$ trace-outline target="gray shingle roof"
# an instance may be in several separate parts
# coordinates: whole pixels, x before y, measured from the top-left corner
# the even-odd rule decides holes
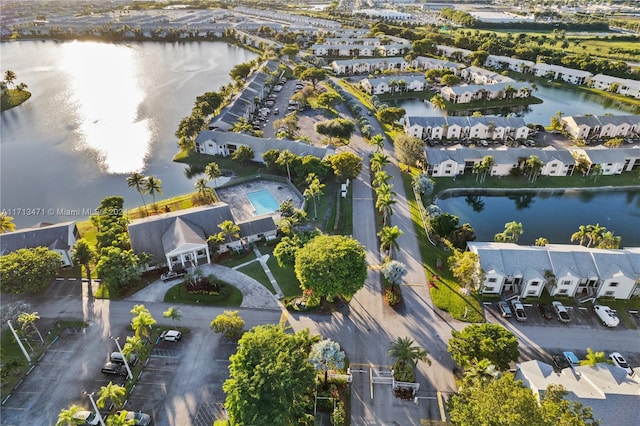
[[[69,250],[72,243],[69,239],[70,231],[70,227],[76,228],[74,221],[55,224],[41,223],[34,226],[35,227],[21,229],[0,235],[0,256],[24,248],[46,247],[52,249]]]
[[[236,223],[240,228],[240,233],[242,236],[246,236],[262,234],[276,230],[276,225],[274,221],[272,216],[257,217],[259,218]]]

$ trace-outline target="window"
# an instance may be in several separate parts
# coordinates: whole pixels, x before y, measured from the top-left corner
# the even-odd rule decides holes
[[[493,283],[494,283],[498,280],[495,278],[490,278],[489,277],[488,282]]]
[[[198,252],[197,250],[197,255],[200,256],[204,255],[205,253],[205,251],[203,250],[199,250]]]
[[[561,284],[563,286],[567,286],[571,284],[571,281],[569,280],[563,280]]]
[[[609,287],[616,287],[620,284],[617,282],[611,282],[609,285]]]
[[[534,290],[529,290],[527,293],[528,296],[531,296],[536,295],[536,291]]]
[[[176,262],[178,261],[178,257],[176,256],[170,258],[171,262]]]
[[[539,284],[539,282],[535,281],[533,282],[532,283],[531,281],[530,286],[535,287],[537,287]]]
[[[567,294],[568,292],[568,290],[566,289],[562,289],[560,290],[559,290],[558,294]]]
[[[605,297],[611,297],[615,295],[615,291],[606,291],[604,294]]]

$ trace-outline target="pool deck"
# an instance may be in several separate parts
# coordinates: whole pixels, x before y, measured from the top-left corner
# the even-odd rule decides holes
[[[251,219],[257,216],[254,212],[256,210],[249,200],[246,194],[250,192],[254,192],[264,190],[268,190],[279,205],[288,199],[292,199],[298,209],[302,206],[303,201],[290,185],[280,182],[272,181],[264,179],[259,179],[248,182],[244,182],[230,187],[216,189],[216,192],[221,201],[229,204],[232,213],[237,222]],[[276,212],[272,215],[279,218],[279,213]]]

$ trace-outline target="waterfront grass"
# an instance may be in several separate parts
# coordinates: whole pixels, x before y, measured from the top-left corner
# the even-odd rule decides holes
[[[187,174],[195,174],[204,173],[204,169],[209,163],[214,162],[218,164],[221,170],[231,170],[237,176],[248,176],[258,174],[262,165],[256,162],[249,162],[246,164],[240,165],[237,161],[233,160],[229,157],[224,157],[216,155],[201,154],[182,150],[176,154],[173,159],[174,162],[183,163],[188,165]]]
[[[459,287],[447,266],[447,260],[452,254],[446,247],[433,246],[428,240],[417,203],[421,201],[415,199],[411,184],[412,174],[418,171],[414,170],[410,173],[402,173],[402,178],[408,201],[415,233],[418,240],[423,267],[427,277],[433,284],[428,287],[433,302],[438,308],[451,314],[453,318],[463,321],[472,322],[484,322],[484,314],[482,306],[476,295],[461,295]],[[439,277],[434,280],[434,276]]]
[[[31,97],[31,92],[25,90],[11,89],[7,89],[0,97],[0,111],[4,111],[15,107],[23,103]]]

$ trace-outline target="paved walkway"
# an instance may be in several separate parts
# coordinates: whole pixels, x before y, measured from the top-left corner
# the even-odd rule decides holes
[[[276,297],[266,288],[260,283],[254,279],[242,273],[230,268],[213,264],[199,265],[199,267],[204,275],[212,275],[221,280],[230,283],[242,293],[243,299],[240,307],[247,308],[270,309],[281,310],[281,305]],[[177,281],[173,281],[166,283],[161,280],[158,280],[128,298],[125,300],[140,302],[163,302],[166,291]]]

